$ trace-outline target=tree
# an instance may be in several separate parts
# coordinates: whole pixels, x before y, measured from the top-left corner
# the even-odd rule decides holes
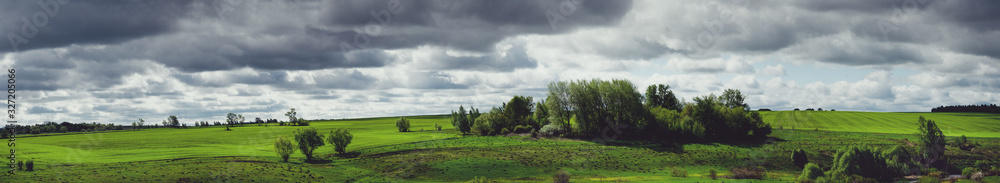
[[[532,118],[535,120],[538,125],[535,129],[540,129],[541,127],[546,125],[549,124],[549,116],[547,108],[545,104],[544,100],[535,104],[535,110]]]
[[[318,133],[315,128],[311,127],[306,129],[297,129],[294,133],[296,142],[297,142],[300,152],[306,156],[307,160],[312,160],[314,150],[320,147],[325,145],[323,135]]]
[[[807,163],[809,164],[805,164],[801,174],[798,178],[800,182],[808,182],[812,180],[814,180],[825,175],[822,169],[817,165],[813,163]]]
[[[928,120],[921,116],[918,119],[918,132],[917,134],[919,139],[921,150],[920,148],[921,162],[926,166],[937,167],[943,164],[939,161],[944,154],[945,150],[945,136],[933,120]]]
[[[178,120],[177,116],[174,115],[170,115],[168,118],[168,125],[175,128],[180,126],[180,124]]]
[[[228,113],[226,118],[227,126],[227,132],[229,129],[229,127],[235,125],[238,121],[240,116],[234,113]]]
[[[453,111],[452,118],[453,122],[453,126],[462,133],[465,134],[465,133],[469,133],[470,129],[471,123],[465,109],[464,110],[464,106],[460,106],[459,110],[460,111],[456,112]]]
[[[331,131],[328,137],[327,142],[333,144],[335,152],[342,153],[346,152],[346,147],[350,144],[353,139],[353,136],[348,129],[337,129]]]
[[[262,126],[262,125],[264,122],[261,118],[257,117],[256,117],[254,122],[258,124],[258,126]]]
[[[744,102],[747,96],[743,94],[738,90],[734,89],[726,89],[723,94],[722,94],[720,99],[724,102],[726,107],[733,108],[741,107],[745,110],[749,110],[749,106]]]
[[[804,167],[808,162],[807,156],[804,150],[800,149],[794,151],[792,157],[793,163],[798,167]],[[816,179],[814,178],[809,178],[812,179]]]
[[[138,129],[142,129],[142,128],[144,125],[145,121],[141,118],[140,117],[138,122],[136,122],[136,124],[138,128]]]
[[[245,121],[245,119],[243,115],[241,114],[239,114],[237,118],[239,123],[242,127],[242,125]]]
[[[409,120],[405,119],[405,117],[401,117],[396,121],[396,125],[397,127],[399,132],[408,132],[410,127],[410,123]]]
[[[681,111],[682,107],[679,100],[676,97],[674,93],[670,89],[670,85],[657,84],[648,86],[646,92],[646,106],[652,106],[661,107],[667,109]]]
[[[529,96],[514,96],[509,102],[503,105],[504,117],[508,120],[504,126],[503,124],[503,128],[507,128],[512,129],[516,126],[521,125],[530,125],[536,126],[538,125],[530,124],[532,113],[534,109],[533,101],[532,103],[533,98]]]
[[[282,135],[279,135],[275,140],[274,144],[275,152],[282,158],[284,162],[287,162],[290,155],[295,152],[294,146],[290,140],[286,137]]]
[[[285,115],[285,116],[289,118],[289,122],[291,123],[292,122],[297,123],[298,117],[297,119],[297,114],[295,110],[295,108],[290,108],[290,111],[286,112]]]

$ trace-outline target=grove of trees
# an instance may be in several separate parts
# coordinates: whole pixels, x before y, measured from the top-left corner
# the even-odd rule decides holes
[[[749,137],[761,138],[771,133],[770,125],[763,122],[759,113],[747,110],[746,97],[739,90],[731,89],[725,90],[722,96],[709,95],[695,98],[693,103],[682,104],[667,85],[652,85],[647,88],[645,96],[638,92],[636,86],[629,81],[617,79],[608,81],[603,80],[550,82],[547,99],[535,103],[530,96],[514,96],[511,100],[480,115],[465,114],[464,106],[460,106],[459,111],[452,113],[453,125],[461,131],[465,123],[471,123],[469,132],[481,135],[501,135],[509,133],[521,133],[538,132],[543,135],[561,136],[581,138],[605,137],[612,136],[630,139],[655,140],[696,140],[703,139],[712,140],[745,139]]]
[[[992,113],[1000,113],[1000,107],[995,104],[989,104],[991,105],[983,104],[978,105],[964,105],[944,106],[936,107],[931,110],[931,112],[971,112]]]

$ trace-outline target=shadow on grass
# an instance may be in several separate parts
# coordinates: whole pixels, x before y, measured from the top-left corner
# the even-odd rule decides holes
[[[359,152],[347,152],[343,153],[340,153],[331,155],[330,157],[335,157],[348,159],[357,157],[361,155],[361,153]]]
[[[726,140],[699,139],[695,140],[658,140],[654,141],[648,140],[613,140],[609,141],[593,140],[589,140],[587,141],[610,146],[617,146],[649,149],[655,151],[660,152],[685,153],[683,146],[687,144],[721,145],[726,145],[745,148],[753,148],[760,147],[767,144],[772,144],[778,142],[783,142],[786,140],[776,137],[769,137],[765,138],[749,138]]]
[[[315,164],[323,164],[332,163],[332,160],[316,159],[312,160],[308,160],[304,161],[304,163]]]

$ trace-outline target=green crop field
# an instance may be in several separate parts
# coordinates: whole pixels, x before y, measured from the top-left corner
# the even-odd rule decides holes
[[[506,182],[551,182],[553,174],[560,170],[568,171],[576,182],[734,182],[727,179],[712,180],[707,177],[709,169],[718,170],[721,175],[728,175],[730,168],[740,166],[760,166],[768,169],[768,178],[753,182],[792,182],[801,170],[793,165],[788,155],[796,149],[806,149],[812,162],[828,167],[837,148],[853,145],[884,147],[913,144],[916,118],[922,116],[939,122],[948,137],[964,134],[983,145],[978,151],[966,151],[948,148],[952,166],[959,168],[971,166],[974,160],[1000,160],[1000,115],[963,113],[906,113],[777,111],[763,113],[765,121],[774,125],[775,132],[765,142],[725,143],[663,143],[624,141],[613,141],[606,143],[560,138],[534,138],[526,136],[462,136],[452,129],[448,116],[410,116],[413,132],[398,132],[394,124],[397,117],[317,121],[310,124],[324,134],[335,128],[349,128],[354,135],[354,141],[343,155],[335,154],[331,145],[321,147],[315,152],[320,161],[306,163],[301,153],[294,153],[288,163],[282,162],[273,151],[273,139],[279,135],[290,136],[295,129],[310,128],[299,126],[265,126],[248,125],[225,132],[225,127],[203,127],[184,129],[168,128],[45,135],[16,137],[18,159],[35,159],[37,171],[21,171],[14,175],[4,175],[3,180],[13,182],[331,182],[463,182],[480,176]],[[687,177],[672,177],[669,170],[675,167],[687,170]],[[433,130],[435,122],[445,127],[442,131]]]
[[[831,131],[881,133],[915,134],[918,130],[915,128],[918,117],[922,116],[936,122],[947,136],[956,136],[965,135],[969,137],[1000,137],[1000,115],[983,113],[928,113],[870,112],[836,111],[762,111],[761,115],[765,122],[771,123],[773,128],[802,129],[815,129]]]

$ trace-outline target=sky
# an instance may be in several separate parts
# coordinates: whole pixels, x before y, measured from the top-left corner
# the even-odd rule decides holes
[[[545,98],[549,82],[587,79],[626,79],[636,84],[640,93],[651,84],[666,84],[685,101],[734,88],[748,95],[749,107],[782,110],[801,108],[895,112],[926,111],[941,105],[1000,103],[1000,17],[1000,1],[984,0],[835,0],[708,0],[702,1],[668,0],[630,1],[560,0],[519,1],[427,0],[258,1],[244,0],[200,1],[174,0],[120,1],[0,1],[0,61],[0,67],[16,70],[16,118],[22,125],[46,121],[91,122],[128,124],[139,119],[155,123],[175,114],[182,123],[223,121],[230,111],[250,117],[285,119],[283,113],[293,107],[305,119],[332,119],[389,116],[446,114],[462,105],[489,110],[516,95],[532,96],[537,101]]]

